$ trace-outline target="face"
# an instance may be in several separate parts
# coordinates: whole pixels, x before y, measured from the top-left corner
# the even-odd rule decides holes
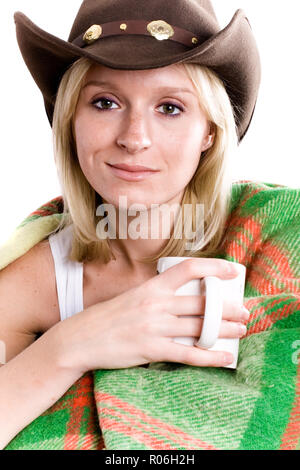
[[[210,133],[210,125],[201,107],[194,87],[181,65],[174,65],[157,69],[132,71],[111,69],[100,65],[94,65],[87,74],[80,95],[74,118],[74,127],[78,158],[83,173],[96,192],[102,196],[103,201],[121,208],[119,196],[127,196],[127,207],[133,204],[138,207],[141,203],[148,208],[153,204],[167,204],[180,203],[186,186],[192,178],[198,166],[201,153],[211,146],[213,137]],[[113,167],[121,164],[142,166],[154,171],[142,172],[129,172]]]

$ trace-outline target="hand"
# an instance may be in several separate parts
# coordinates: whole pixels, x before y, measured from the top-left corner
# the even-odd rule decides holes
[[[219,259],[192,258],[179,263],[135,288],[129,290],[109,300],[94,305],[54,326],[57,343],[61,349],[60,354],[66,366],[84,373],[89,370],[125,368],[153,362],[174,362],[197,366],[208,366],[219,367],[230,364],[233,359],[230,353],[211,351],[175,343],[172,339],[177,336],[200,337],[203,319],[199,318],[178,318],[178,315],[193,315],[198,316],[204,314],[205,297],[199,296],[174,296],[179,287],[193,279],[214,276],[224,279],[234,278],[238,275],[233,263]],[[239,305],[232,302],[224,302],[222,322],[219,337],[228,338],[238,338],[244,335],[246,331],[241,329],[248,316]]]

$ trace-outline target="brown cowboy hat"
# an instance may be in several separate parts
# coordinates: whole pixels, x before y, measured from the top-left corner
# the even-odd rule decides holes
[[[18,44],[25,62],[29,70],[42,93],[48,118],[51,126],[52,122],[56,95],[61,78],[69,66],[81,57],[86,57],[97,63],[116,69],[135,70],[157,68],[177,63],[196,63],[211,68],[223,81],[235,112],[238,136],[240,142],[248,130],[255,108],[260,81],[261,70],[258,49],[249,22],[243,11],[238,9],[229,24],[221,30],[210,0],[84,0],[74,22],[67,42],[41,29],[20,12],[14,14]]]

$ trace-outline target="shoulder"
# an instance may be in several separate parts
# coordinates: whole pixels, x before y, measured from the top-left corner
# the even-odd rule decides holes
[[[25,253],[0,271],[0,287],[1,309],[5,308],[5,305],[9,305],[10,316],[9,321],[11,328],[32,333],[40,333],[44,332],[60,320],[59,309],[57,298],[55,272],[54,263],[48,239],[38,243]]]

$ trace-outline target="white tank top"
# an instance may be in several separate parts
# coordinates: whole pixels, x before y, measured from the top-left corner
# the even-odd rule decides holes
[[[60,313],[60,317],[62,321],[83,310],[83,263],[73,262],[67,259],[69,253],[71,248],[72,235],[73,231],[73,225],[69,225],[61,231],[49,236],[49,242],[55,266],[56,283]]]

